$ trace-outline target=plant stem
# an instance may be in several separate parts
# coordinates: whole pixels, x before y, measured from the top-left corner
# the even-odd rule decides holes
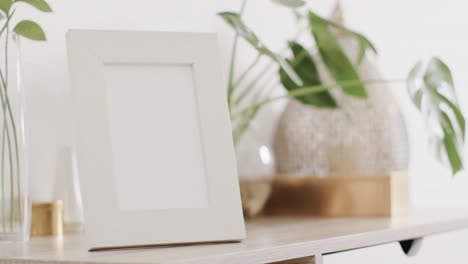
[[[228,93],[227,91],[228,97],[228,103],[230,109],[231,107],[231,99],[233,91],[234,91],[233,80],[234,69],[236,52],[238,43],[238,39],[239,37],[236,32],[236,34],[232,50],[231,56],[231,60],[229,73],[228,88]]]
[[[21,186],[20,167],[19,152],[18,137],[15,123],[14,118],[9,100],[7,89],[8,89],[8,77],[9,79],[8,70],[8,50],[9,36],[10,32],[7,26],[7,31],[5,49],[5,79],[6,85],[4,86],[5,90],[5,94],[8,111],[10,119],[13,132],[13,136],[15,152],[16,166],[17,188],[18,199],[17,204],[18,202],[18,207],[19,223],[22,228],[22,207]]]
[[[6,129],[5,131],[6,123],[6,119],[4,119],[2,133],[2,143],[1,162],[1,172],[2,192],[2,222],[3,232],[7,231],[6,230],[6,221],[5,223],[6,214],[5,205],[6,207],[5,200],[5,170],[4,172],[5,166],[5,137]]]
[[[264,79],[268,72],[272,70],[272,69],[276,70],[276,67],[272,67],[275,65],[275,61],[271,60],[268,64],[266,64],[263,68],[243,90],[241,94],[232,102],[232,94],[229,98],[230,102],[230,108],[231,110],[232,104],[236,105],[240,104],[243,99],[249,94],[251,89],[261,80]],[[309,28],[308,23],[306,25],[300,28],[294,37],[292,41],[297,41],[297,39],[301,37]],[[293,67],[305,58],[308,53],[303,51],[303,53],[299,54],[295,60],[291,64]],[[281,50],[279,54],[283,56],[289,49],[288,45]],[[267,74],[270,75],[272,74]]]
[[[10,134],[8,128],[8,124],[6,112],[6,99],[7,97],[5,93],[7,91],[4,89],[5,85],[5,79],[0,69],[1,84],[0,91],[0,95],[2,106],[4,120],[3,125],[3,129],[5,133],[3,133],[3,138],[2,140],[4,143],[6,135],[9,156],[10,174],[10,207],[11,205],[10,212],[10,230],[13,231],[14,209],[14,182],[13,169],[12,158],[11,141]],[[3,165],[4,155],[3,149],[4,145],[2,147],[2,165]],[[2,170],[2,178],[3,176],[3,171],[5,171],[3,167]]]
[[[254,78],[246,87],[239,96],[235,99],[234,104],[235,105],[236,105],[240,104],[245,97],[250,93],[252,89],[264,74],[269,71],[274,64],[272,60],[271,62],[268,64],[272,66],[266,67],[257,75],[259,76],[258,78]]]
[[[3,86],[6,90],[8,83],[8,41],[9,35],[8,37],[9,32],[8,21],[6,24],[5,45],[5,63],[4,67],[5,74],[4,79],[5,77],[5,82]],[[13,194],[14,194],[13,190],[14,180],[12,174],[13,176],[13,171],[11,159],[12,159],[11,155],[11,151],[10,140],[8,140],[9,157],[10,163],[10,168],[11,184],[11,190],[12,208],[14,204],[14,198]],[[13,209],[10,217],[13,219]],[[6,127],[8,129],[5,125],[7,125],[7,122],[4,122],[4,128]],[[5,90],[5,97],[7,96],[7,92]],[[3,111],[5,112],[5,107],[3,107]],[[8,133],[7,137],[9,138],[10,136]],[[13,220],[11,220],[11,223],[13,223]]]
[[[256,107],[246,116],[244,118],[241,122],[236,128],[233,134],[234,142],[235,146],[239,142],[241,138],[244,133],[250,126],[251,121],[256,117],[261,108],[261,104],[257,107]],[[254,95],[252,100],[255,102],[256,101],[260,101],[258,100],[264,96],[269,96],[273,90],[274,89],[270,89],[268,90],[266,95],[263,95],[264,92],[262,88]]]
[[[2,181],[6,172],[4,161],[5,157],[5,151],[4,153],[5,143],[6,138],[8,149],[8,155],[10,166],[10,180],[11,178],[10,186],[11,188],[10,193],[10,197],[11,201],[10,202],[11,206],[10,213],[10,228],[11,230],[13,225],[14,207],[14,185],[13,170],[12,157],[11,142],[10,133],[8,127],[8,118],[6,112],[7,111],[6,106],[7,105],[6,100],[7,97],[5,93],[7,91],[3,88],[5,83],[5,81],[1,69],[0,70],[0,77],[1,81],[0,88],[0,97],[2,105],[3,114],[4,120],[3,125],[2,142],[3,140],[2,149]],[[5,216],[2,221],[5,222]]]
[[[6,29],[5,44],[5,77],[0,69],[0,75],[3,86],[2,97],[1,95],[2,100],[4,119],[4,127],[6,130],[6,134],[9,157],[10,171],[11,181],[10,186],[11,184],[11,211],[10,209],[11,217],[11,222],[10,224],[12,229],[14,217],[14,176],[15,168],[13,164],[13,154],[11,145],[11,141],[10,132],[8,128],[8,119],[6,113],[7,111],[9,117],[12,129],[15,151],[15,158],[17,183],[18,201],[18,214],[20,223],[20,227],[22,227],[21,196],[21,189],[19,155],[19,150],[16,127],[10,103],[8,95],[8,56],[9,26],[9,22],[12,16],[15,12],[14,10],[7,16],[7,20],[4,26],[0,32],[0,36]]]
[[[10,185],[11,191],[10,189],[11,194],[10,196],[11,200],[10,205],[11,203],[10,214],[10,228],[12,232],[13,230],[14,216],[15,209],[14,211],[14,179],[13,162],[11,152],[12,154],[11,143],[10,134],[7,128],[7,134],[6,132],[7,138],[7,145],[9,154],[10,178]]]
[[[7,27],[5,55],[6,66],[5,70],[6,76],[6,83],[5,90],[6,100],[8,111],[10,117],[13,134],[14,147],[15,151],[16,167],[17,186],[18,199],[17,204],[18,202],[18,207],[19,223],[22,228],[22,208],[21,185],[21,175],[20,166],[19,151],[18,136],[15,122],[8,95],[7,91],[8,87],[8,51],[9,35],[10,33]]]
[[[232,115],[232,120],[239,116],[247,113],[252,110],[277,100],[292,97],[294,98],[306,95],[311,94],[322,92],[336,87],[345,87],[352,86],[358,84],[373,84],[384,83],[399,82],[403,82],[406,80],[397,79],[399,80],[355,80],[339,82],[331,85],[320,85],[310,86],[290,91],[283,95],[268,98],[247,107]]]
[[[2,143],[2,158],[1,156],[2,162],[1,174],[2,188],[2,223],[3,231],[6,231],[6,220],[5,187],[5,176],[6,172],[5,167],[5,140],[8,132],[7,125],[7,118],[4,106],[4,100],[2,88],[0,86],[0,96],[2,104],[3,116]],[[12,17],[16,10],[13,10],[10,15],[8,15],[5,23],[0,31],[0,38],[6,29],[7,30],[9,23]],[[0,68],[1,86],[6,85],[3,73]],[[8,33],[5,40],[8,41]],[[9,154],[11,159],[11,151]]]
[[[257,65],[260,60],[261,56],[262,55],[258,54],[257,55],[255,59],[246,69],[241,75],[234,83],[233,85],[234,87],[238,87],[249,72]]]
[[[262,106],[277,100],[282,99],[289,97],[293,97],[293,98],[305,95],[310,94],[321,92],[338,86],[344,87],[363,83],[369,84],[386,83],[399,82],[397,83],[405,82],[405,80],[398,79],[394,80],[371,80],[359,81],[361,80],[346,81],[327,86],[321,85],[306,87],[292,91],[291,91],[286,94],[279,96],[264,99],[236,113],[231,115],[231,120],[235,120],[242,117],[239,124],[236,127],[233,133],[234,144],[237,144],[240,140],[243,134],[247,129],[251,121],[255,118]],[[267,93],[271,95],[272,89]]]
[[[257,77],[252,80],[249,84],[235,100],[233,105],[237,105],[239,104],[244,100],[246,96],[248,96],[252,89],[256,86],[258,82],[263,81],[264,83],[269,81],[274,78],[275,71],[269,71],[271,70],[273,65],[274,65],[273,61],[270,61],[269,66],[265,67],[257,76]],[[307,54],[309,54],[305,51],[302,51],[292,63],[290,63],[292,67],[294,67],[304,59],[305,59]]]
[[[1,81],[0,94],[2,106],[4,120],[3,125],[3,129],[6,133],[3,133],[3,137],[7,136],[6,137],[7,144],[8,148],[8,157],[10,169],[10,208],[10,230],[13,231],[14,213],[14,174],[12,156],[11,142],[10,133],[8,127],[8,118],[6,113],[7,111],[7,98],[8,100],[6,85],[7,85],[6,81],[6,77],[4,76],[2,71],[0,69],[0,77]],[[9,25],[6,24],[0,32],[0,36]],[[8,33],[6,36],[6,41],[8,41]],[[5,137],[1,140],[5,142]],[[6,63],[4,67],[8,68]],[[5,70],[5,74],[7,74],[7,70]],[[7,22],[10,20],[7,18]],[[4,61],[7,63],[7,60]]]
[[[242,136],[246,130],[249,126],[250,123],[257,114],[261,107],[259,106],[251,111],[248,116],[246,116],[236,128],[234,131],[233,136],[234,145],[236,146],[240,140]]]
[[[0,31],[0,36],[1,36],[8,26],[11,19],[16,10],[13,10],[9,16],[7,16],[7,20],[6,20],[5,24]]]
[[[239,34],[236,32],[233,42],[233,45],[231,53],[231,59],[229,72],[228,87],[228,102],[229,110],[231,110],[231,98],[235,88],[233,84],[233,78],[235,65],[237,48],[239,40]],[[241,17],[245,9],[247,0],[243,0],[239,14]]]

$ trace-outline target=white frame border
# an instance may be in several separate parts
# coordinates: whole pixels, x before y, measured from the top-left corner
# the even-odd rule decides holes
[[[86,224],[86,236],[90,248],[115,247],[221,241],[237,241],[245,238],[245,233],[235,159],[227,103],[220,70],[217,36],[213,33],[180,33],[72,30],[67,35],[69,62],[75,123],[75,141],[81,187],[83,193],[84,213]],[[105,63],[132,63],[191,64],[193,68],[195,94],[197,101],[201,138],[205,157],[206,177],[208,183],[209,209],[176,209],[146,212],[119,212],[114,188],[110,188],[109,184],[116,184],[112,174],[112,155],[107,116],[105,83],[103,68]]]

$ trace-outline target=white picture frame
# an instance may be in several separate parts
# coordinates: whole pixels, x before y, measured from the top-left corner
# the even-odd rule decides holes
[[[188,33],[72,30],[67,33],[68,54],[75,124],[74,136],[80,182],[83,198],[86,238],[90,249],[153,245],[165,245],[201,242],[239,241],[245,238],[245,232],[228,110],[221,74],[217,37],[215,33]]]

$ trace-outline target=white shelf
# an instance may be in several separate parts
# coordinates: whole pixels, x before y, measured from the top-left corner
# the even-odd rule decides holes
[[[468,209],[454,209],[434,210],[417,210],[407,216],[388,218],[319,219],[315,218],[269,218],[255,220],[247,223],[247,239],[240,243],[209,244],[173,247],[156,247],[100,252],[88,252],[84,246],[82,237],[78,236],[65,237],[61,239],[55,238],[35,238],[27,243],[0,244],[0,263],[32,263],[44,261],[56,261],[63,263],[91,262],[96,263],[242,263],[264,263],[305,257],[370,246],[404,240],[424,237],[432,234],[441,233],[468,228]]]

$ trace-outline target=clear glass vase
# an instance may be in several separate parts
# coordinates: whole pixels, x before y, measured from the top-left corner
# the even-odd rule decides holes
[[[242,204],[245,217],[253,217],[260,213],[268,199],[271,192],[271,182],[275,175],[275,158],[269,142],[265,142],[265,138],[259,131],[254,121],[242,136],[240,141],[236,144],[236,150],[237,166],[239,175]]]
[[[84,229],[84,218],[83,213],[81,192],[79,184],[77,162],[75,152],[69,147],[62,147],[58,153],[55,188],[55,198],[59,200],[63,201],[63,220],[65,233],[81,233]]]
[[[25,96],[21,81],[21,70],[19,42],[20,38],[15,34],[3,34],[0,40],[0,100],[1,104],[0,125],[0,131],[1,135],[0,146],[0,242],[7,241],[24,241],[29,238],[31,205],[28,187],[28,166],[26,146],[26,132],[24,119],[25,115]]]

